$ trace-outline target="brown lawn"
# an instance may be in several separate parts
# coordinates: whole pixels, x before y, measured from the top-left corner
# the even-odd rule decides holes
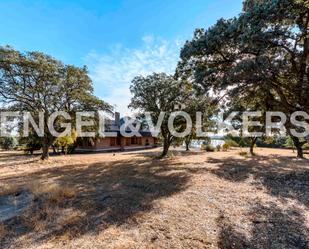
[[[309,159],[299,160],[294,158],[295,154],[288,150],[264,149],[258,148],[256,157],[246,157],[239,155],[240,150],[213,153],[173,151],[174,156],[167,159],[156,159],[159,149],[144,151],[108,154],[73,155],[52,157],[48,162],[41,162],[38,156],[27,156],[13,152],[0,152],[0,195],[18,195],[27,191],[31,196],[29,207],[19,215],[0,224],[0,248],[192,248],[309,248]]]

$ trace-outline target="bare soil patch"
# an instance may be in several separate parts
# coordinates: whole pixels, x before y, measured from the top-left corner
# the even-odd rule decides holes
[[[0,152],[0,197],[19,191],[28,191],[31,195],[31,204],[17,216],[0,223],[0,248],[192,248],[309,248],[309,159],[298,160],[290,150],[283,150],[258,148],[256,157],[241,156],[240,149],[223,152],[187,152],[175,149],[172,157],[165,159],[157,159],[158,149],[144,151],[108,154],[74,155],[52,157],[48,162],[41,162],[38,156],[27,156],[14,152]]]

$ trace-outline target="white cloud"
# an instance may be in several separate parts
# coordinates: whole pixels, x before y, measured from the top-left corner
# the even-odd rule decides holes
[[[98,95],[111,104],[116,105],[116,110],[121,112],[122,115],[129,114],[127,106],[130,102],[131,95],[129,89],[130,83],[134,77],[140,75],[144,76],[156,72],[164,72],[170,74],[174,73],[179,57],[179,53],[182,43],[178,40],[171,42],[148,35],[142,38],[143,43],[140,48],[132,49],[125,48],[120,44],[115,45],[107,54],[98,54],[97,52],[93,51],[88,54],[86,58],[86,62],[90,71],[90,75],[94,82],[96,93]]]

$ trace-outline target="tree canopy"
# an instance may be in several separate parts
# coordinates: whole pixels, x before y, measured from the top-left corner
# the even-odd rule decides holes
[[[167,113],[163,118],[162,123],[160,128],[160,132],[163,138],[163,149],[162,156],[166,156],[169,148],[174,138],[171,132],[168,128],[168,120],[170,113],[175,110],[175,105],[180,103],[183,97],[181,93],[181,88],[179,84],[173,77],[168,75],[164,73],[155,73],[146,77],[140,76],[136,77],[132,80],[132,84],[130,90],[133,96],[130,103],[129,107],[137,109],[144,113],[149,112],[151,116],[151,120],[154,125],[158,123],[160,116],[161,111]]]
[[[44,137],[42,138],[43,150],[42,159],[48,158],[48,148],[54,142],[55,138],[49,131],[47,121],[49,115],[57,111],[65,111],[71,114],[77,111],[92,111],[103,110],[111,112],[113,107],[93,95],[93,91],[92,82],[88,75],[86,67],[79,68],[72,65],[66,65],[50,56],[39,52],[30,52],[22,53],[10,47],[0,47],[0,102],[4,103],[7,108],[18,111],[28,111],[36,117],[39,112],[44,112]],[[60,127],[57,124],[60,118],[55,120],[55,128]]]
[[[287,113],[298,111],[309,111],[309,105],[308,93],[309,89],[309,14],[308,1],[302,0],[245,0],[243,7],[243,12],[237,17],[227,20],[221,19],[213,26],[207,30],[197,29],[192,40],[187,42],[181,50],[181,58],[176,73],[182,77],[191,77],[193,82],[200,91],[207,92],[211,90],[215,92],[225,92],[229,98],[238,98],[245,95],[249,92],[259,92],[268,96],[269,105],[275,109]],[[298,156],[302,156],[300,150]],[[287,126],[292,126],[288,122]]]

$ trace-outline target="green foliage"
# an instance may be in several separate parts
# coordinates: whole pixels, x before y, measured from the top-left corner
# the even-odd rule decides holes
[[[19,142],[21,146],[22,149],[27,153],[33,154],[34,151],[41,150],[42,148],[42,139],[33,133],[29,133],[31,134],[27,137],[24,137],[20,138]]]
[[[148,112],[150,113],[151,120],[154,125],[158,122],[160,116],[160,112],[167,112],[163,119],[162,124],[160,128],[160,133],[163,139],[163,149],[162,156],[166,156],[169,148],[174,139],[168,128],[168,119],[170,115],[174,110],[177,104],[182,103],[183,97],[183,93],[181,89],[180,84],[171,76],[167,75],[163,73],[159,74],[155,73],[145,77],[139,76],[134,78],[130,87],[130,90],[133,96],[130,103],[129,107],[141,110],[143,113]],[[174,124],[175,128],[183,129],[183,119],[175,119]]]
[[[291,113],[295,111],[309,111],[309,79],[308,75],[309,65],[309,13],[307,0],[276,0],[272,1],[266,0],[245,0],[242,13],[238,16],[227,20],[221,19],[213,26],[207,30],[199,29],[195,31],[193,39],[185,44],[181,51],[181,60],[177,69],[177,75],[183,78],[190,78],[201,92],[208,94],[210,90],[228,92],[227,99],[232,102],[232,106],[237,105],[249,110],[259,109],[265,112],[271,108],[272,111],[281,111],[287,113]],[[305,142],[297,141],[298,137],[293,139],[299,150]],[[291,124],[287,121],[286,127],[291,129]]]
[[[14,149],[17,145],[17,140],[13,137],[1,137],[0,140],[0,148],[5,149],[3,150],[7,150]]]
[[[239,144],[238,142],[239,147],[246,147],[247,145],[247,144],[244,139],[240,139]]]
[[[231,139],[225,139],[224,141],[227,146],[232,147],[239,147],[239,144],[235,141]]]
[[[285,144],[284,142],[284,147],[293,149],[294,151],[295,147],[294,143],[291,137],[289,135],[286,139]]]
[[[42,159],[48,158],[48,148],[56,139],[49,131],[47,124],[48,115],[57,111],[65,111],[73,115],[78,111],[95,111],[99,110],[111,112],[112,107],[103,101],[93,95],[93,91],[92,82],[90,78],[86,67],[81,68],[70,65],[66,65],[48,55],[38,52],[32,52],[22,53],[9,47],[0,47],[0,102],[12,110],[23,111],[28,111],[34,116],[41,112],[46,114],[44,122],[44,136],[41,140],[43,147],[43,152]],[[63,119],[59,117],[55,122],[55,126],[56,130],[61,132],[61,128],[59,122]]]
[[[272,137],[264,137],[260,139],[257,140],[257,146],[262,147],[276,148],[280,148],[285,147],[284,145],[286,141],[286,138],[283,138],[279,136],[276,136]]]
[[[75,130],[74,129],[70,135],[68,135],[62,136],[57,138],[54,144],[54,146],[62,148],[63,153],[66,154],[68,153],[68,148],[74,144],[76,142],[77,138],[77,134]]]
[[[229,150],[231,146],[230,147],[229,143],[224,143],[222,146],[222,150],[225,151]]]
[[[205,150],[208,152],[215,152],[215,147],[209,144],[205,146]]]
[[[74,129],[70,135],[68,135],[62,136],[57,138],[55,142],[56,145],[59,146],[67,146],[72,144],[75,143],[77,136],[77,134],[75,130]]]

